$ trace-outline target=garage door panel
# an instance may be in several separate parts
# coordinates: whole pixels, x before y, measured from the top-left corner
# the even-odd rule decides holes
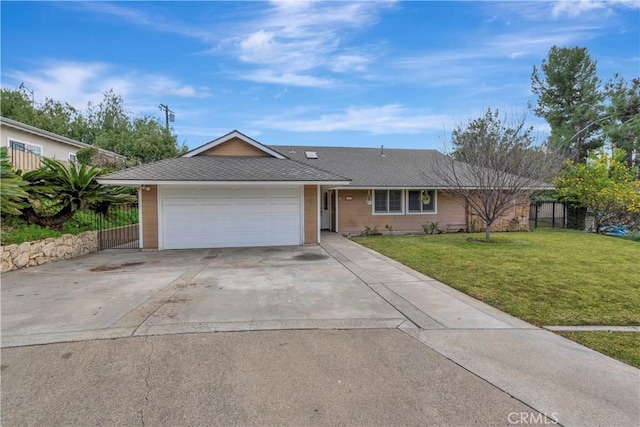
[[[302,244],[300,187],[256,188],[186,188],[165,188],[162,193],[163,237],[163,247],[168,249],[175,248],[239,247],[246,246],[290,245]]]
[[[174,200],[179,199],[177,200],[184,199],[194,199],[194,200],[199,198],[199,191],[196,189],[164,189],[163,196],[168,199]]]
[[[234,190],[234,197],[236,200],[249,199],[253,198],[258,199],[266,199],[268,191],[263,190],[265,189],[254,188],[249,189],[240,189]]]
[[[273,189],[269,189],[268,192],[270,198],[286,198],[299,199],[299,190],[296,188],[275,188]]]
[[[233,191],[229,189],[209,189],[205,188],[200,190],[199,196],[201,199],[220,198],[232,198],[233,194]]]
[[[232,216],[236,214],[236,208],[233,204],[225,203],[208,203],[204,204],[200,207],[200,211],[203,216],[218,218],[228,216]]]

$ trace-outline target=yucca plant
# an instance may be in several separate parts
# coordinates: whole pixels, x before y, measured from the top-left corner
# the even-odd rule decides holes
[[[23,217],[28,223],[58,229],[73,216],[76,211],[83,209],[89,209],[97,211],[104,211],[112,204],[132,202],[135,198],[127,189],[120,187],[109,187],[98,184],[95,179],[104,173],[100,168],[83,164],[79,166],[73,163],[66,165],[57,160],[42,158],[43,167],[39,169],[25,173],[22,178],[29,183],[26,189],[29,195],[30,206],[22,209]]]
[[[21,177],[15,173],[9,161],[8,154],[5,146],[0,149],[0,212],[4,215],[18,215],[21,213],[20,209],[26,206],[25,201],[27,198],[27,193],[23,190],[26,184]]]

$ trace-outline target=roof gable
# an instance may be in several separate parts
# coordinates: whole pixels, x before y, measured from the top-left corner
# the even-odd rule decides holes
[[[279,159],[285,159],[286,157],[266,146],[243,134],[236,130],[227,134],[190,151],[181,157],[210,156],[225,156],[272,157]]]

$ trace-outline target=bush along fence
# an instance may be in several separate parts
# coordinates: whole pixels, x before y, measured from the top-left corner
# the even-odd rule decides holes
[[[134,249],[139,248],[138,204],[127,205],[111,206],[107,213],[97,213],[89,211],[79,211],[65,226],[61,236],[0,246],[1,266],[0,272],[5,272],[75,257],[106,249]]]

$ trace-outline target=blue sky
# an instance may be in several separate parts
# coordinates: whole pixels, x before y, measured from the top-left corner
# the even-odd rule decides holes
[[[532,67],[542,62],[552,45],[587,47],[604,81],[616,73],[628,79],[640,76],[640,1],[616,0],[601,2],[584,0],[556,2],[451,2],[307,2],[285,1],[261,2],[1,2],[1,83],[3,88],[16,88],[22,83],[34,92],[37,101],[48,97],[67,102],[84,111],[88,102],[98,103],[109,88],[123,97],[128,110],[164,118],[157,105],[166,103],[177,115],[173,126],[180,142],[192,148],[236,129],[266,144],[332,145],[401,148],[442,148],[454,126],[481,115],[484,108],[497,108],[504,112],[526,113],[528,101],[534,100],[529,87]],[[527,121],[544,135],[546,123],[529,112]]]

